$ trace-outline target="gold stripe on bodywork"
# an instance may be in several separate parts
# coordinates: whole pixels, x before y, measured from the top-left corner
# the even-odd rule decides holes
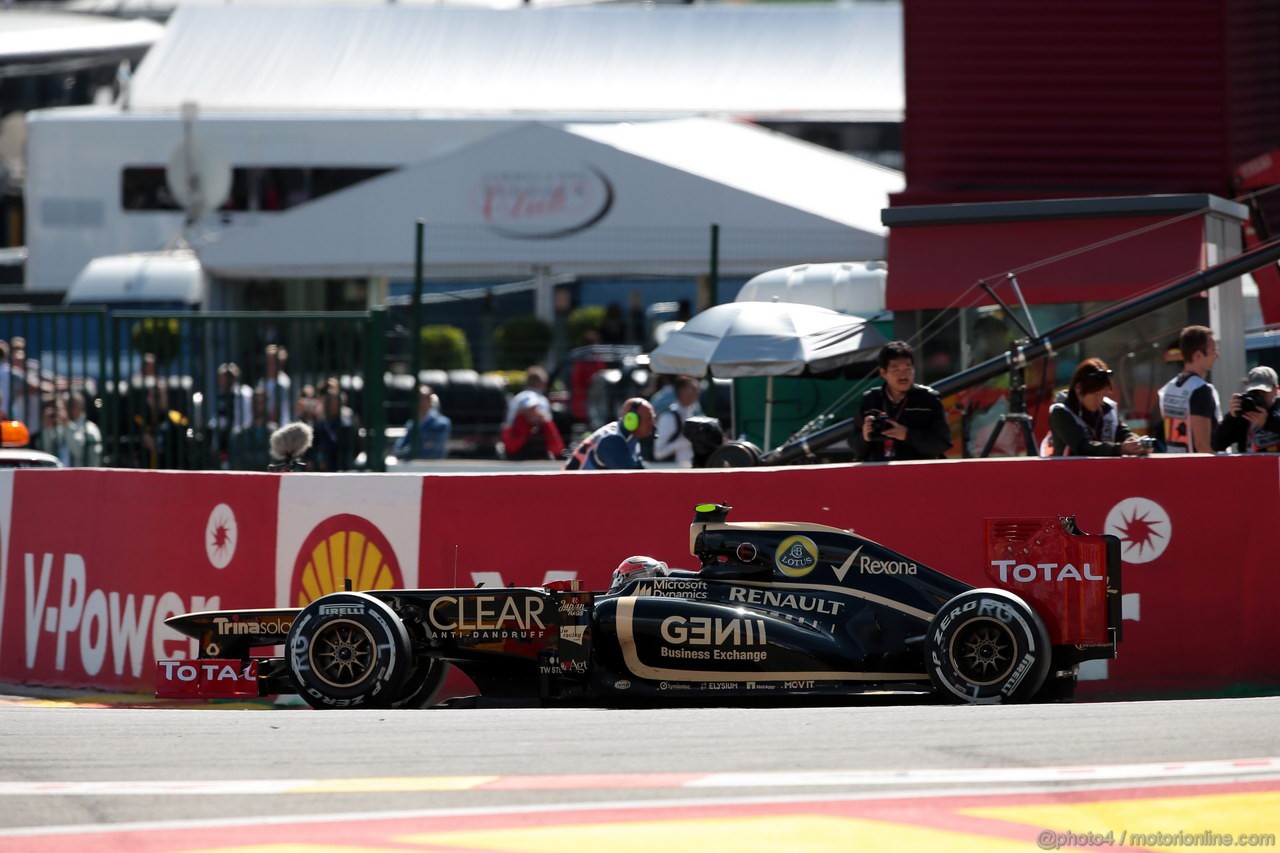
[[[636,596],[618,598],[616,607],[619,645],[628,668],[636,676],[654,680],[707,681],[791,681],[795,680],[828,681],[921,681],[927,679],[926,673],[841,672],[821,671],[724,671],[677,669],[649,666],[641,661],[636,648],[633,622]]]

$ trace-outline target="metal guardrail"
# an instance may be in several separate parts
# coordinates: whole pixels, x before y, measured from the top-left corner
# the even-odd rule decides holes
[[[267,313],[188,313],[158,314],[77,308],[18,308],[0,310],[0,339],[9,344],[9,357],[0,369],[0,402],[6,416],[27,421],[37,447],[45,443],[39,434],[65,416],[61,409],[70,394],[82,395],[102,435],[102,464],[114,467],[148,468],[265,470],[268,459],[267,438],[276,426],[296,420],[311,420],[317,436],[312,455],[312,470],[385,470],[385,426],[411,416],[412,400],[394,400],[389,412],[386,382],[366,382],[367,377],[387,375],[387,327],[385,312]]]

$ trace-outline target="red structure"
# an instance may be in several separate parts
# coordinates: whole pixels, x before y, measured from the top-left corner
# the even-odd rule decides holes
[[[1235,195],[1235,167],[1280,145],[1280,6],[1265,0],[1050,0],[1030,4],[1016,0],[981,0],[960,4],[942,0],[906,0],[904,14],[907,114],[903,139],[907,189],[892,200],[893,207],[1020,200],[1205,193],[1231,198]],[[1065,232],[1054,220],[1041,218],[1039,226],[1012,228],[1007,220],[965,224],[963,230],[891,228],[889,306],[896,309],[924,307],[917,293],[936,286],[929,271],[903,268],[921,253],[955,258],[957,245],[982,258],[989,274],[1058,254]],[[1161,281],[1172,251],[1181,267],[1201,237],[1157,239],[1123,253],[1127,267],[1149,286]],[[1104,290],[1069,300],[1121,299],[1134,291],[1097,282]],[[1086,243],[1109,231],[1106,225],[1081,226],[1077,219],[1071,226]],[[1110,233],[1126,233],[1142,221],[1111,222]],[[949,302],[928,299],[930,308],[944,308]],[[1058,276],[1083,282],[1078,272]],[[1111,268],[1114,258],[1091,266]],[[919,225],[937,218],[918,215]]]
[[[906,116],[903,144],[908,184],[894,206],[1016,199],[1206,192],[1230,197],[1234,167],[1280,144],[1280,5],[1270,0],[995,0],[907,0],[904,4]]]

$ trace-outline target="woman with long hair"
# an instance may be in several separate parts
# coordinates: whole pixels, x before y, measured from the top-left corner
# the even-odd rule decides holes
[[[1119,417],[1116,405],[1107,395],[1113,393],[1112,372],[1100,358],[1087,358],[1079,364],[1073,374],[1068,389],[1060,394],[1050,410],[1052,456],[1097,456],[1148,455],[1151,451]]]

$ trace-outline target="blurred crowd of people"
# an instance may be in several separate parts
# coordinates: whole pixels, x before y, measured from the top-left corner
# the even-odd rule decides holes
[[[25,337],[15,336],[8,341],[0,340],[0,419],[21,421],[29,430],[32,447],[57,457],[64,466],[92,467],[101,465],[103,444],[99,427],[88,418],[88,401],[83,390],[42,377],[38,362],[28,357]]]
[[[275,342],[265,345],[249,370],[259,378],[249,382],[237,363],[219,364],[212,390],[197,389],[189,376],[160,376],[154,354],[139,355],[132,376],[113,393],[97,394],[93,380],[62,378],[40,368],[21,335],[0,341],[0,419],[24,422],[34,448],[53,455],[65,466],[100,466],[105,462],[122,467],[265,471],[270,466],[270,437],[277,429],[296,423],[308,426],[314,439],[304,459],[307,471],[335,472],[363,469],[363,426],[348,393],[359,393],[358,378],[331,375],[316,383],[295,383],[288,370],[288,350]],[[1100,358],[1083,359],[1050,408],[1049,429],[1040,446],[1041,455],[1144,456],[1154,452],[1276,452],[1280,446],[1280,382],[1272,368],[1255,367],[1242,382],[1243,390],[1221,403],[1207,377],[1218,355],[1216,338],[1209,327],[1189,326],[1181,334],[1182,371],[1159,390],[1159,414],[1148,437],[1140,436],[1120,418],[1113,372]],[[686,467],[702,466],[714,448],[689,440],[690,421],[715,421],[702,415],[703,379],[649,374],[649,386],[628,385],[629,396],[592,415],[584,399],[605,366],[586,358],[569,366],[564,397],[554,396],[548,372],[540,364],[528,367],[518,392],[509,396],[497,450],[506,460],[564,461],[567,468],[641,468],[648,462]],[[914,350],[899,340],[881,350],[881,383],[865,392],[854,442],[859,460],[941,458],[948,446],[947,422],[930,388],[914,384]],[[421,383],[414,388],[416,408],[390,449],[400,460],[447,458],[457,428],[433,387]],[[99,423],[114,430],[109,455]],[[464,401],[464,438],[472,430]]]
[[[252,386],[242,381],[240,368],[234,363],[225,363],[219,367],[209,426],[220,468],[265,471],[270,463],[269,440],[274,430],[292,423],[304,423],[312,429],[313,443],[305,458],[307,470],[329,472],[354,470],[359,452],[360,420],[352,407],[338,377],[330,376],[318,384],[306,383],[296,389],[287,369],[288,352],[284,346],[270,344],[265,349],[263,377]]]
[[[282,345],[265,346],[260,379],[251,385],[235,362],[222,363],[216,370],[216,383],[199,408],[194,403],[188,378],[160,376],[154,354],[141,355],[137,368],[112,403],[119,406],[121,439],[112,463],[118,466],[144,468],[205,468],[264,471],[269,463],[269,437],[276,428],[295,422],[307,423],[315,437],[307,458],[308,471],[354,471],[360,451],[360,423],[337,376],[295,388],[287,369],[288,352]],[[65,466],[94,467],[103,465],[102,400],[94,395],[92,382],[70,380],[41,371],[35,360],[28,357],[25,339],[18,336],[0,342],[0,419],[21,421],[30,433],[30,446],[56,456]]]

